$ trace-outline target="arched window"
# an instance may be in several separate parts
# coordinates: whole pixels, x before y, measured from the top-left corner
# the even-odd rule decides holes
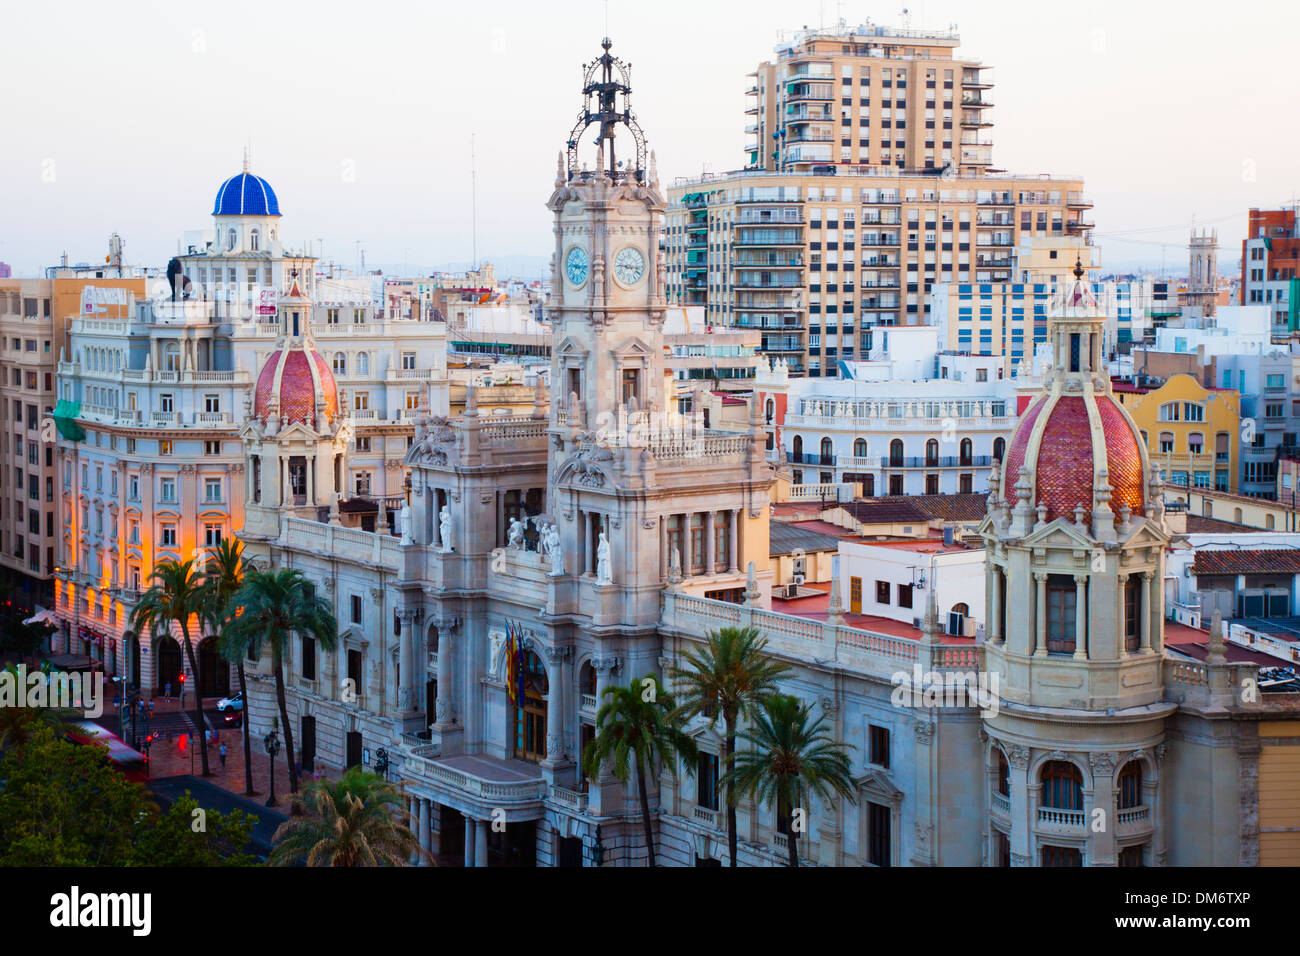
[[[251,251],[259,251],[260,247],[260,230],[254,227],[250,232],[249,242]]]
[[[999,461],[1005,460],[1005,440],[1000,437],[995,439],[993,446],[993,458]]]
[[[795,462],[802,463],[803,447],[803,443],[802,436],[796,435],[793,440],[792,452]]]
[[[333,357],[333,372],[338,375],[345,375],[347,371],[347,362],[346,355],[341,352],[336,352]]]
[[[820,446],[821,464],[832,464],[834,459],[833,456],[833,443],[829,437],[824,437],[821,441]]]
[[[965,466],[969,466],[972,461],[973,446],[969,437],[961,440],[959,447],[959,451],[960,459],[959,464]]]
[[[855,457],[863,458],[867,456],[868,452],[868,445],[866,440],[862,438],[859,438],[855,440],[853,448],[854,449],[853,453]]]
[[[595,697],[597,690],[597,679],[595,670],[590,662],[589,660],[581,666],[579,677],[579,689],[581,695]],[[601,703],[597,700],[597,707]]]
[[[774,420],[774,400],[769,398],[766,402],[766,408],[765,413],[767,422],[770,423]]]
[[[1048,808],[1070,810],[1083,810],[1082,783],[1082,774],[1078,767],[1068,761],[1050,761],[1043,768],[1041,773],[1042,787],[1042,805]]]
[[[934,467],[938,465],[939,453],[939,442],[935,439],[931,439],[926,442],[925,451],[926,465],[929,467]]]
[[[237,231],[233,228],[229,228],[227,236],[228,250],[233,250],[236,248],[237,240]]]
[[[1142,767],[1140,762],[1136,760],[1131,760],[1122,769],[1119,776],[1118,810],[1137,808],[1142,805]]]
[[[356,364],[356,373],[361,376],[369,375],[369,357],[368,353],[363,351],[358,354]]]
[[[1270,513],[1265,515],[1265,525],[1267,530],[1273,530],[1275,525],[1274,522],[1274,515]]]
[[[1005,796],[1009,796],[1009,764],[1004,752],[1000,748],[995,749],[997,761],[997,779],[998,793]]]
[[[1241,508],[1237,507],[1238,508],[1234,508],[1234,516],[1233,520],[1237,523],[1242,523],[1243,513]]]
[[[903,467],[904,447],[902,439],[893,439],[890,444],[890,448],[889,459],[891,467]]]
[[[534,763],[544,760],[546,753],[547,719],[546,696],[548,692],[546,669],[536,654],[525,650],[522,671],[522,694],[516,706],[514,757]],[[519,676],[512,675],[512,679],[519,680]]]

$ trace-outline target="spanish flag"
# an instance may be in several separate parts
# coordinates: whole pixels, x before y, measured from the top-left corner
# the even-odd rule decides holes
[[[513,624],[507,621],[507,631],[505,669],[505,675],[508,697],[513,705],[518,706],[516,676],[518,652]]]

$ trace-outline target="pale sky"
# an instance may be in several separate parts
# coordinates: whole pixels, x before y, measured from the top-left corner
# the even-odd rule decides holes
[[[471,133],[477,160],[478,257],[546,257],[553,241],[546,208],[557,158],[580,106],[581,64],[599,54],[606,16],[604,0],[552,2],[321,2],[121,3],[22,0],[6,7],[0,75],[6,135],[0,153],[0,257],[20,275],[35,274],[67,251],[71,261],[102,261],[110,232],[122,233],[130,262],[163,267],[184,230],[208,227],[216,187],[240,169],[244,145],[252,143],[252,170],[274,185],[284,214],[282,234],[294,247],[322,239],[326,255],[353,266],[359,239],[369,266],[428,268],[471,260]],[[1185,238],[1192,221],[1219,228],[1221,272],[1234,271],[1248,207],[1289,203],[1300,189],[1299,89],[1293,47],[1300,30],[1300,5],[1272,0],[1235,4],[1144,0],[956,2],[909,3],[912,28],[959,27],[962,54],[991,65],[994,164],[1013,172],[1083,175],[1106,270],[1166,260],[1173,275],[1185,270]],[[742,166],[746,73],[771,55],[779,33],[838,20],[902,26],[902,6],[815,0],[662,0],[639,3],[608,0],[608,26],[616,54],[632,63],[633,106],[657,155],[661,180]]]

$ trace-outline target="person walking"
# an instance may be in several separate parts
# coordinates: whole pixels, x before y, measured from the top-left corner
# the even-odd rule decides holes
[[[227,746],[223,741],[219,746],[218,751],[220,762],[223,769],[225,769],[227,757]]]

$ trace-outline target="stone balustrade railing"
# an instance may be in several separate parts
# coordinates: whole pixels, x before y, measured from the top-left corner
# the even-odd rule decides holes
[[[282,519],[280,540],[285,545],[372,565],[394,572],[398,569],[400,558],[400,543],[398,538],[351,528],[347,528],[285,515]]]

